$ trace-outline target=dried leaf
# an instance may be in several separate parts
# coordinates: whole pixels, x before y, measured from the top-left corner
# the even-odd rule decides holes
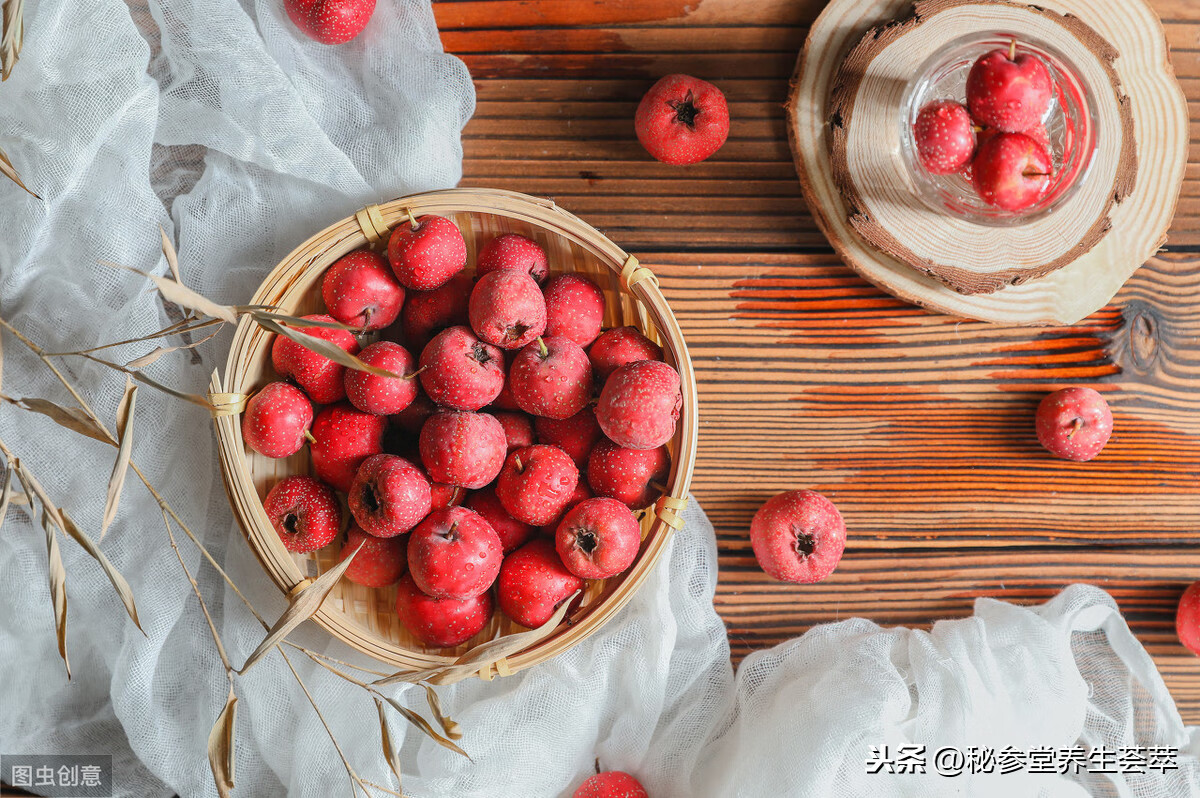
[[[319,328],[342,329],[354,332],[360,332],[358,328],[333,320],[327,320],[291,316],[274,312],[267,312],[270,310],[261,306],[238,306],[239,310],[246,312],[256,321],[268,320],[298,328]]]
[[[579,590],[560,605],[552,617],[544,624],[536,629],[499,638],[480,645],[467,652],[449,666],[412,672],[400,672],[374,682],[375,687],[399,683],[416,683],[427,682],[439,685],[453,684],[474,675],[481,663],[493,663],[498,660],[515,654],[553,634],[567,613],[575,597],[579,595]]]
[[[43,514],[50,517],[51,521],[60,528],[65,528],[65,523],[59,510],[35,476],[23,466],[19,458],[13,460],[13,467],[26,493],[42,502]]]
[[[19,58],[23,43],[23,12],[24,0],[3,0],[3,16],[0,30],[0,81],[6,81],[10,76]]]
[[[204,397],[197,394],[182,392],[161,383],[140,372],[135,371],[130,375],[134,380],[175,397],[202,407],[208,410],[212,409],[211,403]],[[114,364],[94,358],[93,359],[115,368],[124,370]]]
[[[10,467],[6,464],[3,474],[3,486],[0,490],[0,528],[2,528],[12,497],[12,488],[11,471]]]
[[[470,757],[454,742],[438,733],[428,721],[412,710],[405,707],[395,700],[386,696],[376,693],[388,703],[407,720],[440,745],[469,759]]]
[[[190,343],[163,347],[158,347],[150,352],[125,364],[125,368],[136,370],[152,364],[164,355],[175,351],[192,349],[210,340],[220,332],[220,327],[218,329],[201,339]]]
[[[8,178],[17,184],[22,189],[40,201],[41,197],[26,186],[18,174],[13,164],[4,151],[0,148],[0,174]]]
[[[182,280],[179,268],[177,254],[164,229],[160,225],[161,243],[163,253],[166,258],[172,274],[176,282],[182,284]]]
[[[267,636],[249,657],[238,673],[243,675],[260,659],[273,648],[301,623],[311,617],[320,607],[328,594],[340,579],[361,548],[362,544],[350,556],[294,595],[287,609],[269,631]]]
[[[49,587],[54,609],[56,633],[59,651],[65,665],[68,680],[72,678],[66,645],[67,603],[65,584],[65,571],[53,524],[44,512],[42,521],[46,536],[48,560]]]
[[[106,265],[131,271],[146,277],[152,281],[165,299],[188,310],[236,324],[238,315],[233,307],[219,304],[208,299],[182,283],[119,264],[102,261]]]
[[[129,584],[92,540],[80,530],[67,514],[65,510],[59,510],[60,516],[63,522],[62,528],[97,561],[108,578],[130,617],[138,628],[143,634],[132,592]]]
[[[422,682],[421,687],[425,689],[428,705],[435,718],[447,736],[453,740],[460,740],[463,735],[460,725],[451,718],[443,713],[438,695],[432,686]]]
[[[3,373],[3,364],[4,360],[3,353],[3,332],[4,331],[0,330],[0,391],[2,391]]]
[[[333,343],[299,331],[278,323],[272,318],[264,315],[262,318],[255,316],[255,321],[266,330],[287,337],[304,347],[346,367],[386,377],[399,378],[403,376],[365,363]]]
[[[65,665],[68,680],[71,676],[66,644],[67,599],[65,589],[65,572],[55,532],[55,525],[61,518],[56,507],[49,499],[44,490],[30,472],[22,466],[19,458],[13,458],[12,467],[32,503],[32,497],[36,496],[43,502],[42,525],[46,533],[49,585],[55,619],[55,625],[59,651]]]
[[[20,463],[20,458],[14,457],[12,463],[12,469],[29,499],[31,508],[35,496],[42,499],[42,529],[46,530],[46,551],[48,563],[47,571],[50,578],[50,601],[54,606],[54,630],[59,639],[59,655],[67,669],[67,679],[71,679],[71,661],[67,659],[67,571],[62,566],[62,554],[59,550],[59,540],[54,533],[54,524],[49,512],[59,513],[53,502],[48,503],[46,492],[33,476]]]
[[[125,364],[125,368],[134,370],[142,368],[155,362],[164,355],[182,348],[181,346],[172,346],[168,347],[158,347],[147,354],[130,361]]]
[[[384,756],[396,777],[398,785],[402,791],[402,781],[401,766],[399,756],[399,748],[393,744],[390,733],[383,704],[379,697],[375,697],[381,730],[381,739]]]
[[[107,531],[116,514],[131,456],[133,443],[132,424],[136,400],[137,387],[133,383],[132,378],[127,376],[125,392],[118,407],[116,423],[119,445],[116,459],[109,479],[105,506],[100,533],[100,540],[103,541]]]
[[[231,798],[235,777],[235,742],[237,698],[231,685],[226,704],[213,725],[208,740],[208,758],[220,798]]]
[[[83,435],[111,445],[112,441],[101,427],[82,409],[73,407],[69,408],[63,407],[51,401],[37,398],[14,399],[15,403],[27,410],[47,416],[61,426]]]

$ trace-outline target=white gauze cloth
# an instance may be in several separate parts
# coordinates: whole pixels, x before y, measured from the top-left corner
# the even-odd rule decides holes
[[[1104,592],[1075,586],[1041,609],[980,600],[973,618],[937,624],[930,634],[847,620],[748,658],[734,677],[724,627],[712,606],[717,564],[712,526],[693,508],[684,529],[631,605],[588,642],[530,671],[487,683],[474,680],[440,690],[446,708],[463,726],[469,763],[393,719],[406,772],[405,793],[420,798],[529,798],[569,795],[599,761],[638,774],[655,798],[776,798],[780,796],[1185,796],[1199,794],[1196,731],[1184,727],[1158,674]],[[185,281],[219,302],[244,302],[273,264],[313,232],[369,203],[414,191],[454,185],[460,175],[459,131],[473,109],[472,85],[461,63],[442,54],[428,3],[382,0],[367,31],[351,44],[331,49],[303,39],[283,16],[278,0],[176,0],[144,6],[105,0],[76,4],[29,0],[25,55],[0,93],[0,141],[43,203],[0,182],[0,312],[49,350],[77,349],[147,333],[171,321],[141,279],[97,265],[101,259],[165,273],[158,243],[159,224],[177,241]],[[97,566],[75,543],[60,536],[70,600],[67,637],[74,678],[68,683],[55,646],[43,534],[21,507],[12,509],[0,534],[0,754],[111,753],[116,796],[215,796],[205,753],[207,733],[224,701],[226,681],[203,616],[170,547],[155,503],[132,475],[103,549],[133,585],[146,635],[134,628]],[[135,460],[269,620],[285,606],[233,524],[220,483],[209,421],[201,410],[142,388],[135,420]],[[348,796],[349,782],[325,731],[277,653],[238,680],[237,796]],[[865,773],[871,746],[1064,747],[1180,746],[1182,769],[1166,775],[1094,777],[1086,783],[1055,776],[953,777]],[[0,436],[92,537],[97,534],[113,449],[65,432],[46,419],[2,406]],[[396,787],[382,759],[374,705],[363,693],[302,658],[292,657],[351,762],[365,779]],[[182,557],[198,579],[235,666],[259,644],[263,630],[189,543],[181,540]],[[228,334],[194,350],[167,355],[146,372],[178,389],[203,392],[212,369],[223,365]],[[3,389],[6,394],[71,401],[45,369],[6,335]],[[60,362],[106,420],[114,415],[123,380],[101,366],[71,359]],[[339,658],[371,665],[307,624],[292,639]],[[144,343],[108,351],[106,357],[124,363],[152,347]],[[396,689],[397,698],[424,712],[419,690]]]

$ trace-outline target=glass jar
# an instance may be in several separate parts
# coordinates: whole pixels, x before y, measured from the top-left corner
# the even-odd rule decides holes
[[[937,211],[991,226],[1013,226],[1044,217],[1063,204],[1087,178],[1097,148],[1094,104],[1077,73],[1061,54],[1046,45],[1027,38],[1001,33],[982,35],[977,33],[955,40],[924,63],[908,86],[901,107],[901,154],[918,195],[927,206]],[[1009,50],[1015,40],[1017,54],[1031,54],[1041,59],[1049,71],[1054,90],[1051,103],[1042,120],[1047,133],[1053,170],[1048,188],[1031,208],[1019,211],[1010,211],[988,205],[977,194],[968,177],[969,167],[958,173],[943,175],[931,174],[922,164],[917,154],[913,131],[914,124],[921,109],[931,102],[950,99],[965,105],[967,76],[976,60],[994,49]]]

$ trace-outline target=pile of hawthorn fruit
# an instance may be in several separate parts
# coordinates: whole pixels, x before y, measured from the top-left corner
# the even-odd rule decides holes
[[[396,610],[403,625],[426,646],[460,645],[481,631],[492,615],[494,599],[507,617],[528,628],[542,625],[590,579],[610,578],[630,568],[640,549],[641,529],[634,511],[652,505],[670,475],[667,443],[674,434],[682,403],[680,374],[662,359],[662,349],[631,326],[602,330],[606,296],[592,281],[575,273],[550,277],[546,252],[535,242],[514,233],[493,238],[479,250],[475,276],[466,273],[467,247],[459,228],[445,217],[426,216],[393,230],[385,257],[368,249],[352,252],[328,267],[320,285],[327,313],[304,317],[317,325],[304,332],[331,342],[384,373],[350,369],[281,335],[275,338],[270,355],[279,379],[250,398],[242,422],[243,439],[254,451],[271,458],[289,457],[309,445],[313,475],[288,476],[269,489],[263,508],[287,550],[306,553],[334,543],[343,527],[342,492],[352,517],[340,557],[354,556],[344,575],[355,583],[376,589],[398,583]],[[357,335],[340,324],[379,339],[361,348]]]
[[[986,204],[1009,211],[1022,212],[1036,205],[1049,189],[1055,169],[1051,146],[1044,120],[1055,96],[1055,86],[1045,62],[1032,53],[1017,53],[1015,39],[1008,49],[991,50],[976,61],[968,74],[965,104],[951,100],[936,100],[920,109],[912,132],[919,158],[926,170],[935,175],[961,174]]]

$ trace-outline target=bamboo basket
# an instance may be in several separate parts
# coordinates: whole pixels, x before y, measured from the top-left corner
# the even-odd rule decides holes
[[[317,234],[290,254],[269,273],[250,302],[274,306],[289,316],[323,311],[319,285],[325,269],[343,255],[367,245],[385,249],[388,232],[398,224],[429,213],[448,217],[457,224],[467,241],[468,269],[473,272],[477,248],[495,235],[514,232],[533,238],[548,252],[551,274],[571,271],[588,276],[604,291],[607,302],[605,328],[630,324],[664,347],[664,356],[681,374],[683,405],[674,439],[669,444],[671,470],[666,492],[641,518],[643,544],[631,569],[610,580],[589,580],[577,605],[551,634],[518,652],[494,659],[485,656],[466,672],[487,679],[522,670],[564,652],[600,629],[630,600],[652,570],[674,532],[683,525],[678,513],[686,502],[697,450],[697,402],[695,377],[682,334],[652,272],[595,229],[548,200],[496,189],[455,189],[423,193],[369,207]],[[338,563],[339,543],[309,554],[288,553],[269,522],[261,503],[268,490],[284,476],[311,472],[308,448],[289,458],[274,460],[254,453],[242,441],[240,413],[216,417],[222,474],[231,505],[249,544],[278,588],[289,596]],[[396,588],[370,589],[342,579],[312,618],[338,640],[380,661],[406,672],[446,669],[481,644],[524,629],[497,611],[481,634],[454,649],[426,649],[401,626],[394,610]],[[235,332],[223,379],[214,374],[212,394],[249,395],[276,377],[269,353],[274,336],[244,317]]]

